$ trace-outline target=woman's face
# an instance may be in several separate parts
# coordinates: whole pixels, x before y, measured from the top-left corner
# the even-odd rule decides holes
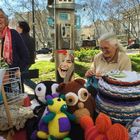
[[[70,55],[67,55],[64,60],[65,61],[61,62],[58,68],[58,71],[61,78],[65,78],[67,73],[67,72],[72,65],[73,64],[72,59]]]
[[[116,44],[112,44],[108,41],[101,41],[100,44],[100,48],[103,53],[103,56],[106,58],[111,58],[115,55],[117,48],[115,45]]]
[[[0,11],[0,32],[2,32],[7,24],[6,21],[5,14],[4,16],[3,12]]]
[[[18,33],[22,33],[23,31],[19,26],[18,24],[16,28],[16,29]]]

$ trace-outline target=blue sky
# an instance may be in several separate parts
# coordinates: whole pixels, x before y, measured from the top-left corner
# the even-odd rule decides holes
[[[16,12],[21,11],[28,10],[22,7],[21,8],[17,6],[20,2],[20,0],[8,0],[8,3],[12,3],[10,5],[14,10],[15,12],[18,11]],[[5,0],[0,0],[0,8],[2,8],[9,17],[10,19],[14,13],[14,12],[9,11],[6,7],[8,6],[5,6],[4,1]],[[83,0],[75,0],[75,3],[78,4],[77,8],[77,9],[81,9],[82,5],[80,7],[79,3],[83,2],[81,1]],[[47,0],[43,0],[41,0],[45,2],[46,1],[47,4]],[[25,1],[27,0],[23,0]]]
[[[2,8],[8,15],[10,13],[8,9],[6,7],[4,3],[4,0],[0,0],[0,8]],[[16,5],[21,1],[15,0],[8,0],[8,2],[10,5],[10,6]],[[79,3],[83,0],[75,0],[75,3]],[[17,10],[19,8],[21,7],[17,7]],[[45,1],[45,0],[41,0],[43,1]],[[47,4],[47,0],[46,0],[46,1]],[[14,8],[15,9],[16,11],[16,8]],[[40,0],[38,0],[40,1],[42,1]],[[11,3],[12,4],[10,4],[10,3]],[[23,9],[22,8],[22,10],[23,10]]]

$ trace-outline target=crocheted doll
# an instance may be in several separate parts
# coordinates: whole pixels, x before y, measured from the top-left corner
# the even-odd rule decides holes
[[[111,119],[106,115],[102,113],[100,113],[96,119],[95,124],[94,123],[91,117],[86,115],[86,116],[81,117],[80,120],[80,124],[84,130],[85,138],[85,140],[129,140],[128,130],[122,125],[118,123],[114,124],[112,124]]]
[[[69,133],[69,132],[71,128],[69,119],[70,120],[74,120],[75,118],[76,117],[68,112],[67,111],[67,106],[65,101],[64,100],[64,96],[59,97],[58,94],[53,94],[52,96],[48,95],[46,99],[47,99],[47,103],[48,105],[47,107],[48,111],[42,118],[39,124],[38,130],[33,133],[32,138],[33,140],[42,139],[63,139],[63,138],[67,139],[68,140],[68,138],[65,138]]]

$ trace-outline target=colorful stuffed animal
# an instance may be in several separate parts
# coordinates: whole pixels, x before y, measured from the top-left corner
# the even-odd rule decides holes
[[[94,114],[95,106],[95,102],[93,98],[86,88],[85,87],[85,80],[81,78],[77,79],[76,79],[67,83],[60,83],[57,88],[58,89],[56,89],[58,93],[61,93],[65,95],[67,105],[70,112],[76,116],[78,122],[79,117],[83,115],[87,115],[86,114],[91,116],[91,118]]]
[[[66,83],[60,83],[57,89],[57,93],[58,92],[65,95],[66,101],[68,107],[68,111],[76,116],[76,122],[78,122],[81,116],[86,115],[88,115],[94,118],[95,105],[95,101],[94,99],[85,87],[85,80],[81,78],[79,78],[72,81],[70,81]],[[72,126],[71,126],[72,128],[70,132],[70,136],[72,139],[73,140],[82,140],[84,139],[83,130],[79,124],[74,122],[71,122]]]
[[[39,128],[38,131],[35,131],[32,136],[32,139],[35,140],[38,138],[41,139],[61,139],[67,137],[71,128],[70,121],[68,120],[75,120],[75,116],[67,112],[67,106],[65,101],[64,100],[64,96],[59,97],[58,94],[53,94],[52,96],[50,95],[47,96],[46,99],[48,105],[47,108],[48,112],[43,116],[39,124]],[[68,140],[68,137],[67,139]]]
[[[95,123],[94,125],[93,119],[89,116],[86,115],[80,118],[80,124],[84,130],[85,136],[85,140],[129,140],[128,130],[122,125],[118,123],[114,124],[112,124],[111,119],[106,115],[102,113],[100,113],[96,119]]]
[[[59,84],[57,82],[53,81],[43,81],[39,83],[38,83],[36,87],[35,88],[34,92],[35,96],[35,99],[31,102],[33,103],[32,106],[34,106],[33,109],[34,114],[38,116],[39,116],[39,118],[41,117],[46,107],[46,99],[45,99],[47,95],[52,95],[52,93],[56,93],[56,88],[57,88]]]
[[[56,93],[56,89],[58,85],[58,83],[57,82],[48,80],[49,81],[43,81],[37,84],[34,91],[35,98],[31,101],[31,108],[32,108],[35,115],[33,118],[28,120],[26,124],[26,128],[27,138],[30,139],[30,138],[33,133],[34,132],[38,129],[38,125],[40,121],[40,120],[42,117],[44,112],[48,112],[47,111],[46,105],[47,107],[46,100],[46,96],[48,95],[52,95],[52,93]]]

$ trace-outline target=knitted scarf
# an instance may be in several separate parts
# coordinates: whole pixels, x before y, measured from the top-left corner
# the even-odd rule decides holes
[[[3,54],[2,54],[4,59],[6,63],[11,64],[12,64],[13,59],[12,58],[12,43],[11,32],[9,28],[10,27],[5,27],[5,29],[3,31],[2,37],[6,39],[4,39],[3,50]]]

